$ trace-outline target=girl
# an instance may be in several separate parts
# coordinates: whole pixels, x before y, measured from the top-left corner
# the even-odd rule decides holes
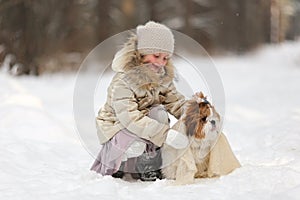
[[[112,63],[112,68],[116,73],[108,89],[107,100],[105,104],[99,111],[96,120],[98,137],[103,145],[99,154],[91,169],[103,175],[111,175],[114,177],[123,177],[124,172],[130,172],[134,178],[139,178],[145,181],[161,178],[160,168],[161,164],[160,147],[165,143],[178,149],[185,148],[188,144],[188,140],[185,135],[170,128],[169,124],[168,113],[172,114],[178,119],[180,118],[182,109],[185,102],[184,96],[177,91],[173,83],[174,75],[174,68],[170,61],[172,55],[174,50],[174,37],[170,29],[164,25],[151,21],[139,27],[138,25],[136,33],[124,44],[124,46],[115,56]]]

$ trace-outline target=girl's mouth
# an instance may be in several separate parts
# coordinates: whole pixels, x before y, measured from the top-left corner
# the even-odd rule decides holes
[[[150,69],[157,73],[161,72],[164,66],[152,64],[148,67],[150,67]]]

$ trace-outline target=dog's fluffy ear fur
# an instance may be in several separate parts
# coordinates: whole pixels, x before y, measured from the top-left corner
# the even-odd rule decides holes
[[[186,115],[186,116],[183,120],[185,125],[187,129],[187,135],[190,136],[195,136],[195,138],[200,139],[204,138],[205,136],[205,132],[204,134],[203,128],[206,122],[206,120],[205,120],[210,114],[210,108],[208,104],[204,103],[198,103],[194,100],[190,100],[187,106]]]
[[[200,109],[198,103],[195,101],[191,101],[189,102],[188,103],[186,112],[186,116],[183,120],[186,127],[188,137],[189,136],[193,136],[195,133],[196,128],[198,127],[198,123],[200,115]]]
[[[195,101],[190,101],[188,104],[186,112],[186,116],[183,120],[186,127],[188,137],[189,136],[195,136],[195,138],[200,139],[205,137],[205,133],[203,131],[203,126],[205,125],[206,121],[201,120],[209,116],[210,112],[209,108],[207,104],[201,103],[200,104]]]
[[[197,127],[198,127],[196,131],[195,138],[200,139],[205,138],[205,131],[204,133],[203,128],[204,124],[200,122],[199,121]]]

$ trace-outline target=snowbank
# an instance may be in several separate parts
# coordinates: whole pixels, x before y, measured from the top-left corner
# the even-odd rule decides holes
[[[0,72],[0,192],[0,199],[117,199],[185,199],[297,199],[300,195],[300,96],[300,42],[266,47],[254,53],[240,57],[226,57],[213,59],[223,81],[226,97],[226,113],[224,130],[235,153],[243,167],[224,177],[213,179],[200,179],[194,185],[178,186],[171,186],[172,181],[162,180],[154,182],[127,182],[107,176],[103,177],[88,170],[94,160],[83,147],[75,130],[72,111],[72,101],[75,78],[75,74],[44,75],[40,77],[12,77]]]

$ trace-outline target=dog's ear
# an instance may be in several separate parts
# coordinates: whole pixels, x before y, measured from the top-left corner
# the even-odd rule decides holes
[[[198,126],[198,120],[200,116],[200,112],[199,105],[198,103],[194,101],[190,101],[188,104],[186,112],[186,115],[184,119],[183,120],[185,125],[187,129],[187,135],[190,136],[194,136],[196,134],[196,130]]]
[[[206,138],[205,137],[205,132],[203,131],[204,125],[204,123],[200,121],[198,121],[197,126],[196,133],[195,134],[195,138],[200,139]]]
[[[190,136],[194,136],[196,132],[197,131],[195,131],[197,126],[197,122],[195,121],[189,121],[191,122],[187,121],[186,122],[188,123],[185,123],[187,128],[187,135]]]

